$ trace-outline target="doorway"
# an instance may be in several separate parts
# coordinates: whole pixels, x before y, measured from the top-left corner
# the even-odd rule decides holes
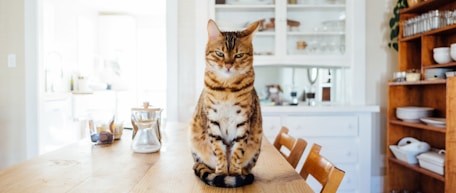
[[[38,32],[39,84],[39,113],[38,117],[39,127],[39,154],[44,153],[80,139],[86,135],[84,128],[84,120],[89,119],[89,112],[100,111],[111,111],[119,122],[129,123],[130,109],[141,105],[146,100],[152,105],[167,109],[167,103],[171,103],[172,97],[166,97],[174,91],[168,87],[167,80],[177,76],[168,70],[174,69],[173,65],[178,65],[171,61],[167,61],[170,57],[167,52],[171,33],[167,33],[170,24],[166,21],[170,14],[168,5],[176,2],[140,0],[43,0],[38,4],[39,10]],[[164,112],[165,119],[168,113]]]

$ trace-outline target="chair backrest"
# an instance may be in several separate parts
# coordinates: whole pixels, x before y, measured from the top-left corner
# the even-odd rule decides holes
[[[289,130],[285,127],[282,127],[275,139],[274,144],[275,148],[281,153],[290,164],[294,168],[296,168],[307,145],[306,141],[300,138],[297,139],[293,137],[288,134]],[[287,156],[281,149],[283,146],[289,150],[289,154]]]
[[[313,144],[304,164],[300,172],[300,174],[306,181],[309,175],[310,175],[318,181],[322,186],[321,193],[336,193],[337,190],[345,174],[345,172],[337,167],[327,159],[320,154],[321,146],[317,144]]]

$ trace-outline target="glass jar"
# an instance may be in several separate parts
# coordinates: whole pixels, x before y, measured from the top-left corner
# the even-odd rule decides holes
[[[133,133],[133,139],[131,147],[134,152],[141,153],[150,153],[159,151],[161,146],[160,121],[162,109],[160,108],[150,108],[148,102],[145,102],[143,108],[133,108],[131,117],[134,130]]]
[[[92,143],[97,144],[111,144],[113,141],[114,137],[113,133],[114,117],[113,113],[109,112],[97,111],[96,111],[88,113],[90,118],[88,122],[89,124],[89,132]]]

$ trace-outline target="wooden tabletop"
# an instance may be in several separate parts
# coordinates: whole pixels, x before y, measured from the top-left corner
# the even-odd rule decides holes
[[[79,142],[15,165],[0,170],[0,192],[16,193],[41,192],[46,193],[79,192],[102,193],[129,192],[138,193],[143,192],[153,193],[171,192],[169,193],[206,192],[223,193],[228,192],[245,193],[268,192],[285,192],[289,193],[298,192],[309,193],[313,192],[307,184],[264,137],[261,153],[257,165],[253,170],[256,179],[253,184],[239,188],[217,188],[206,185],[194,175],[192,168],[193,162],[188,144],[186,124],[169,124],[162,130],[163,144],[160,152],[147,154],[135,153],[130,149],[131,139],[131,133],[126,129],[122,138],[109,145],[92,145],[89,139],[85,139]]]

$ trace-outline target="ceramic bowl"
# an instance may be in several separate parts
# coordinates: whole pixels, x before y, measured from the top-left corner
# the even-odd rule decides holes
[[[433,53],[448,53],[450,51],[450,47],[438,47],[433,49]]]
[[[450,54],[449,52],[443,52],[441,53],[435,53],[434,52],[433,57],[436,63],[441,64],[443,64],[448,63],[452,61],[452,57],[451,59]]]
[[[453,48],[450,52],[450,56],[453,61],[456,61],[456,46],[454,50]]]
[[[452,43],[450,46],[450,50],[456,50],[456,43]]]

